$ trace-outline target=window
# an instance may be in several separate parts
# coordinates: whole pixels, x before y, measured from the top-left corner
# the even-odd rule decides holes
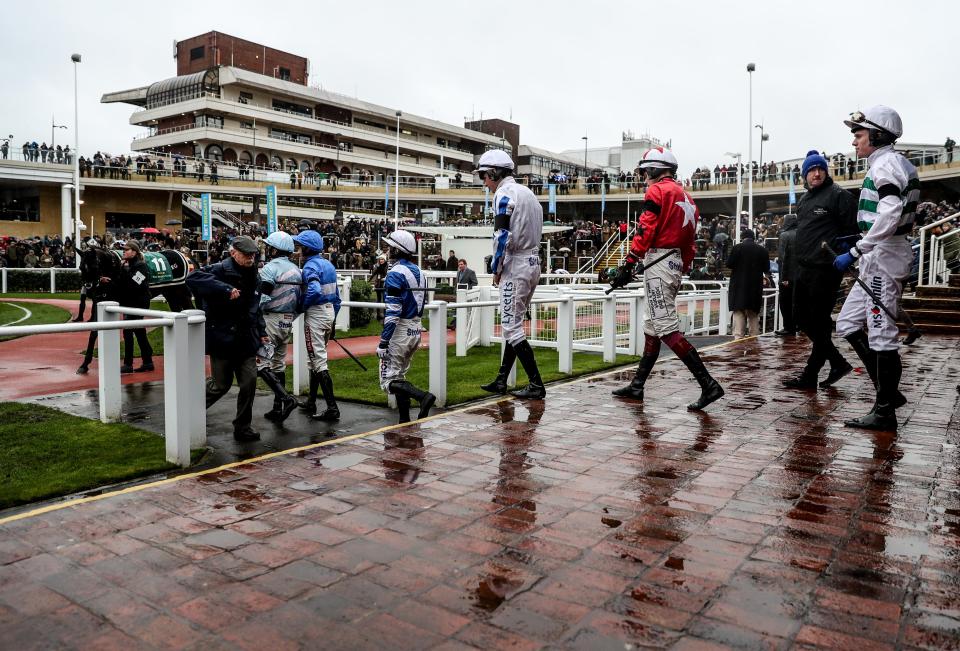
[[[272,106],[274,110],[304,116],[312,117],[312,110],[310,107],[276,99],[272,99]]]
[[[238,102],[242,104],[247,104],[253,100],[253,94],[248,92],[241,91],[239,94]]]
[[[241,121],[240,124],[240,129],[245,130],[251,130],[254,128],[252,122],[245,121]]]
[[[278,76],[281,80],[290,81],[290,70],[281,66],[278,70]]]
[[[203,59],[205,55],[205,48],[202,46],[191,48],[190,53],[190,61],[194,61],[199,59]]]

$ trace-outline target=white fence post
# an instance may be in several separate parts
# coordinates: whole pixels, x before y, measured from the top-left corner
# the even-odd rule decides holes
[[[495,319],[495,313],[496,307],[490,306],[480,308],[479,321],[480,319],[479,344],[482,346],[492,346],[492,337]],[[492,300],[492,288],[489,286],[481,286],[479,294],[479,300],[483,302]]]
[[[300,314],[294,320],[292,324],[293,364],[293,377],[292,388],[294,396],[302,394],[304,388],[309,387],[309,367],[305,341],[305,318],[304,314]]]
[[[573,366],[573,334],[575,301],[573,296],[567,295],[560,297],[557,308],[557,319],[556,324],[558,359],[558,370],[562,373],[571,373]]]
[[[50,293],[55,295],[56,291],[56,274],[55,269],[51,267],[49,271],[50,275]]]
[[[342,306],[336,318],[335,327],[337,330],[348,331],[350,327],[350,306]],[[347,276],[343,278],[343,283],[340,292],[341,302],[349,302],[351,290],[352,280],[352,276]]]
[[[116,422],[120,419],[121,413],[120,341],[120,330],[100,330],[99,335],[98,358],[98,377],[100,420],[105,423]],[[120,320],[122,315],[106,311],[106,307],[115,307],[119,304],[114,301],[105,301],[98,304],[98,321],[105,323]]]
[[[8,285],[7,274],[7,268],[3,267],[0,271],[0,275],[2,275],[2,293],[6,294]]]
[[[189,349],[188,314],[181,313],[171,313],[173,325],[163,329],[164,343],[164,359],[165,445],[167,461],[183,467],[190,466],[191,423],[193,415],[189,400],[200,396],[191,396]]]
[[[188,350],[189,368],[188,372],[190,390],[188,406],[189,411],[190,443],[190,449],[197,449],[206,446],[206,413],[205,396],[206,392],[205,351],[205,323],[188,323]],[[187,317],[205,316],[204,311],[196,309],[182,311]]]
[[[605,295],[603,306],[603,312],[602,316],[603,322],[602,334],[603,340],[603,357],[604,361],[609,363],[615,361],[616,357],[616,294]]]
[[[719,335],[727,335],[728,333],[730,319],[729,304],[729,294],[728,287],[721,286],[720,292],[719,321]]]
[[[640,356],[644,353],[646,337],[643,328],[646,310],[646,300],[645,291],[641,296],[639,293],[634,307],[634,311],[632,321],[636,330],[634,355]]]
[[[436,396],[436,405],[440,407],[445,406],[447,395],[447,347],[446,343],[447,323],[447,303],[443,301],[434,301],[430,304],[429,323],[429,391]]]
[[[467,343],[470,311],[463,309],[454,309],[454,316],[456,323],[455,331],[456,335],[456,357],[465,357],[467,354]],[[467,289],[457,289],[456,294],[456,303],[462,304],[467,302]]]

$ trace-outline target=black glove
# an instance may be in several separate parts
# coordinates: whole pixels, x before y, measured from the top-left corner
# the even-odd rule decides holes
[[[619,268],[615,277],[611,280],[610,284],[612,289],[616,289],[624,287],[633,280],[636,264],[631,262],[627,262]]]

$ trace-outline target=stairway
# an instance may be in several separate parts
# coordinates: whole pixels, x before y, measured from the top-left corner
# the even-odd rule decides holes
[[[924,332],[935,333],[960,334],[960,274],[951,274],[948,285],[921,285],[916,288],[916,293],[912,295],[904,295],[902,302],[903,309],[912,318],[919,329]]]

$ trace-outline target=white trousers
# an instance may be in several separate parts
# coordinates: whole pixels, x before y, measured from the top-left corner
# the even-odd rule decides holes
[[[859,264],[860,277],[893,315],[899,314],[902,283],[908,272],[912,259],[912,251],[905,239],[899,238],[888,246],[882,245],[862,257]],[[866,326],[870,349],[877,351],[899,350],[899,329],[894,319],[890,318],[874,301],[860,284],[856,282],[848,295],[838,316],[836,328],[838,335],[845,337]]]
[[[682,280],[682,260],[679,250],[674,249],[673,254],[650,267],[644,267],[643,278],[645,290],[646,314],[643,324],[644,334],[661,337],[679,331],[680,326],[676,306],[676,297]],[[648,249],[643,262],[652,261],[670,251],[670,249]]]
[[[304,316],[305,342],[310,370],[317,373],[328,369],[326,344],[333,331],[334,323],[334,309],[332,304],[327,303],[309,307]]]
[[[379,378],[381,389],[387,392],[390,382],[405,380],[414,354],[419,347],[421,342],[422,328],[420,318],[415,319],[400,319],[388,344],[387,353],[380,361]]]
[[[504,260],[499,288],[499,295],[502,335],[507,344],[515,345],[524,340],[523,319],[536,288],[540,275],[540,256],[535,252],[530,254],[506,256]]]
[[[267,335],[275,348],[274,356],[268,361],[268,368],[277,373],[284,373],[287,347],[292,331],[292,325],[295,315],[290,313],[267,312],[263,314],[266,326]]]

